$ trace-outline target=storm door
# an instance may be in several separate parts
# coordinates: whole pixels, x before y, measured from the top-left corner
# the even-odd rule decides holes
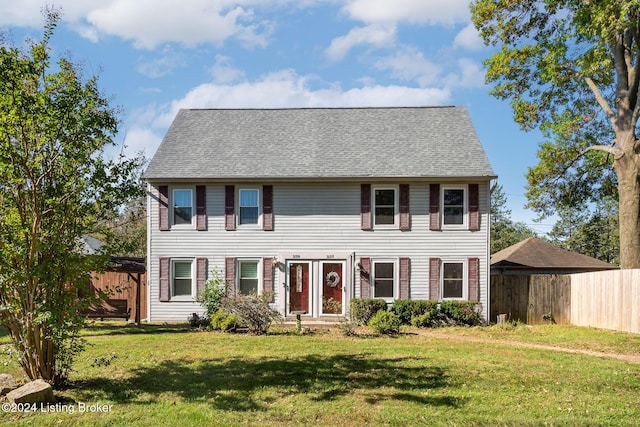
[[[293,262],[288,262],[288,291],[287,314],[310,314],[311,294],[311,263],[307,261],[297,261]]]
[[[322,261],[320,270],[321,296],[322,303],[321,314],[325,315],[332,314],[339,315],[344,314],[344,262],[326,261]]]

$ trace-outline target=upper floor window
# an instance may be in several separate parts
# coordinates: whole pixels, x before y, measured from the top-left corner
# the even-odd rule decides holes
[[[239,208],[238,225],[259,225],[259,211],[260,207],[259,202],[259,189],[239,189]]]
[[[176,225],[192,224],[193,210],[193,191],[190,189],[174,189],[173,192],[173,224]]]
[[[373,188],[373,196],[374,206],[373,208],[374,226],[392,226],[396,224],[397,202],[397,191],[393,188]]]
[[[443,201],[442,205],[443,213],[443,226],[463,226],[465,222],[466,200],[465,193],[465,189],[460,187],[450,188],[443,188]]]
[[[373,261],[373,294],[374,298],[394,299],[395,277],[395,263],[393,262]]]

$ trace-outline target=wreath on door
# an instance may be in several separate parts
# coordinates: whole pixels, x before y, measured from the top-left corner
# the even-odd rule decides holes
[[[336,272],[329,272],[326,276],[325,281],[326,279],[326,284],[330,287],[335,287],[339,284],[340,280],[340,275]]]

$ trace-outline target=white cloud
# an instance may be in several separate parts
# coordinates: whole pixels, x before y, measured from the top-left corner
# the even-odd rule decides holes
[[[459,47],[464,48],[470,50],[477,51],[483,49],[484,44],[479,34],[471,22],[470,24],[463,28],[456,36],[453,42],[453,47]]]
[[[326,51],[328,58],[332,60],[340,60],[348,53],[350,49],[356,46],[365,44],[380,47],[390,47],[394,44],[396,35],[396,30],[394,26],[389,26],[371,25],[366,27],[354,28],[346,35],[333,39]]]
[[[316,78],[312,76],[301,76],[290,70],[281,70],[266,75],[255,81],[246,81],[235,84],[206,83],[196,86],[184,96],[160,107],[155,106],[133,118],[139,127],[147,126],[162,132],[170,125],[179,109],[184,108],[291,108],[314,107],[347,107],[443,105],[449,102],[451,94],[447,88],[419,88],[395,85],[383,86],[372,84],[361,87],[343,90],[338,84],[318,89],[312,89],[309,83]],[[149,147],[148,154],[153,154],[158,144]]]
[[[366,23],[374,23],[405,22],[417,24],[444,25],[451,25],[469,20],[469,0],[351,0],[343,9],[352,19],[362,21]]]
[[[99,8],[88,13],[87,21],[99,29],[101,33],[113,35],[133,40],[136,47],[151,49],[162,43],[175,41],[190,47],[203,43],[220,44],[229,37],[240,36],[244,41],[260,45],[265,43],[266,34],[259,34],[258,26],[254,23],[246,26],[241,22],[251,22],[253,16],[251,11],[238,6],[227,7],[223,2],[213,2],[205,0],[190,0],[188,7],[174,0],[114,0]]]
[[[448,87],[469,88],[479,88],[485,86],[485,72],[482,68],[481,64],[468,58],[459,58],[457,64],[459,69],[458,72],[449,74],[445,79]]]
[[[426,59],[421,51],[413,47],[406,47],[397,51],[394,55],[379,60],[374,64],[377,69],[390,71],[392,77],[405,81],[415,81],[422,87],[426,87],[432,85],[438,81],[442,72],[442,67]]]
[[[159,145],[162,139],[162,137],[156,134],[150,128],[134,127],[125,131],[127,132],[124,137],[124,153],[129,156],[133,157],[138,153],[142,153],[149,158],[153,155],[156,149]]]
[[[101,3],[101,0],[58,0],[54,2],[46,2],[42,0],[22,0],[20,1],[6,1],[0,2],[0,25],[38,28],[42,28],[44,21],[44,17],[42,11],[47,3],[62,11],[63,19],[69,21],[73,21],[78,19],[84,15],[95,6]]]
[[[111,35],[133,41],[136,47],[150,49],[167,42],[174,42],[191,47],[206,43],[219,45],[229,38],[236,38],[246,45],[253,46],[265,46],[273,29],[273,23],[255,18],[251,7],[284,6],[293,0],[274,0],[265,2],[260,0],[188,0],[188,5],[183,1],[169,0],[57,0],[54,5],[62,10],[63,23],[73,29],[83,37],[95,42],[102,36]],[[42,0],[24,0],[20,1],[5,1],[0,4],[0,26],[15,26],[41,28],[44,20],[41,10],[46,3]]]
[[[171,74],[172,74],[175,69],[186,66],[186,62],[185,55],[176,51],[169,46],[165,46],[159,56],[154,59],[148,59],[143,56],[138,59],[136,68],[139,73],[150,78],[156,78]]]
[[[233,82],[243,78],[245,74],[244,71],[239,69],[232,66],[232,59],[229,57],[221,55],[216,55],[216,60],[215,64],[211,67],[210,71],[215,83],[224,84]]]

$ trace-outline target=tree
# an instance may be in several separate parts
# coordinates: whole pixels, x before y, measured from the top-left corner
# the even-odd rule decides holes
[[[561,209],[559,213],[560,218],[549,233],[549,237],[551,241],[567,249],[614,264],[618,264],[619,248],[617,202],[609,197],[598,202],[594,212],[590,212],[586,206],[582,209]]]
[[[525,223],[521,222],[513,222],[511,219],[511,211],[506,207],[507,199],[502,186],[496,183],[491,187],[491,215],[490,248],[490,253],[493,254],[499,251],[517,243],[529,237],[535,237],[536,233],[527,227]]]
[[[105,154],[117,130],[116,112],[98,90],[96,77],[84,80],[80,68],[64,57],[51,67],[49,41],[60,18],[60,12],[47,8],[43,41],[31,41],[24,51],[7,44],[0,45],[0,320],[7,329],[19,356],[19,361],[29,379],[42,378],[54,384],[65,379],[74,357],[83,347],[78,333],[85,320],[78,312],[89,299],[80,297],[86,290],[90,272],[105,267],[109,256],[82,254],[82,235],[109,230],[96,230],[97,224],[139,190],[135,177],[140,160],[119,158],[110,161]]]
[[[143,186],[140,190],[141,195],[130,200],[110,217],[106,218],[103,222],[104,227],[110,231],[110,235],[96,234],[95,237],[101,240],[107,240],[111,255],[141,257],[145,257],[147,248],[146,199]]]
[[[619,201],[620,264],[622,268],[640,268],[640,142],[636,136],[636,128],[640,111],[638,100],[640,81],[639,59],[640,51],[640,5],[638,0],[477,0],[471,6],[473,22],[486,44],[502,48],[484,63],[488,67],[487,81],[496,84],[491,93],[499,99],[510,99],[515,119],[525,131],[539,127],[547,140],[538,150],[539,164],[528,172],[530,205],[543,217],[553,213],[556,207],[579,206],[617,192]]]

